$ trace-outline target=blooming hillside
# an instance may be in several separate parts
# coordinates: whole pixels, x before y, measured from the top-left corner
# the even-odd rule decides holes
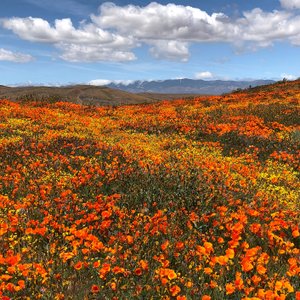
[[[300,237],[299,233],[300,213],[299,203],[300,195],[300,120],[299,116],[300,82],[280,83],[271,89],[257,89],[220,96],[145,105],[97,108],[62,102],[50,103],[40,102],[18,103],[0,100],[0,299],[207,299],[300,299]]]

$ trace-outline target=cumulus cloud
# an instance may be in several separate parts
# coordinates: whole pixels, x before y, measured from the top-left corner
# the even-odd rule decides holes
[[[150,45],[154,45],[150,48],[150,52],[156,59],[178,60],[184,62],[188,61],[189,55],[188,43],[184,42],[173,41],[163,40],[158,40],[160,41],[155,41],[149,42]]]
[[[100,6],[99,15],[91,15],[92,20],[102,28],[112,28],[116,29],[121,33],[126,34],[130,33],[136,37],[143,39],[158,39],[172,40],[176,39],[185,40],[194,40],[213,41],[230,34],[227,30],[231,25],[226,16],[221,13],[216,13],[209,15],[200,9],[187,6],[172,4],[163,5],[155,2],[153,2],[144,7],[129,5],[123,7],[110,3],[106,3]]]
[[[62,43],[56,46],[64,51],[60,57],[65,60],[71,62],[85,62],[108,61],[113,61],[118,62],[135,60],[136,58],[132,52],[128,51],[124,51],[103,46],[104,45],[86,45],[68,44]]]
[[[208,71],[202,71],[204,72],[199,72],[195,74],[195,78],[198,79],[212,79],[214,77],[212,73]]]
[[[286,9],[266,12],[258,8],[244,12],[240,18],[233,19],[222,13],[217,12],[210,14],[198,8],[174,4],[165,5],[153,2],[145,6],[129,5],[121,6],[111,3],[105,3],[100,6],[98,12],[90,16],[90,20],[83,22],[76,27],[69,18],[57,20],[52,24],[42,18],[16,18],[4,19],[1,23],[4,28],[12,31],[22,39],[34,42],[50,43],[62,50],[61,58],[72,62],[81,61],[130,61],[136,58],[132,50],[142,44],[148,45],[151,53],[155,58],[172,60],[187,61],[189,57],[189,46],[194,43],[219,42],[231,43],[240,53],[245,49],[256,50],[263,47],[268,47],[278,41],[287,41],[294,45],[300,45],[300,16],[296,10],[286,10],[294,8],[300,8],[300,0],[281,0],[281,5]]]
[[[300,16],[293,16],[290,12],[281,11],[265,12],[258,8],[251,11],[244,13],[244,17],[239,19],[237,22],[238,27],[240,30],[240,37],[242,41],[247,41],[258,42],[263,47],[269,46],[275,41],[286,39],[290,39],[300,34]]]
[[[130,50],[137,45],[133,38],[122,36],[102,29],[91,23],[86,24],[84,23],[77,28],[73,26],[71,19],[67,19],[55,20],[53,27],[45,19],[28,17],[29,18],[14,18],[2,20],[2,26],[7,29],[11,30],[21,38],[28,41],[54,44],[55,46],[63,51],[61,57],[66,60],[71,62],[86,61],[128,61],[135,59],[134,55]]]
[[[126,37],[106,31],[90,23],[86,24],[82,23],[77,30],[73,25],[72,21],[68,18],[55,20],[53,27],[45,19],[29,17],[27,18],[18,18],[14,17],[14,18],[2,20],[2,24],[6,29],[10,29],[22,39],[34,42],[55,43],[63,42],[68,43],[92,44],[99,43],[113,47],[130,47],[134,45],[133,40],[130,38]]]
[[[25,63],[29,62],[33,60],[33,58],[31,55],[15,52],[1,48],[0,49],[0,61],[7,61],[19,63]]]
[[[122,34],[131,34],[136,37],[143,40],[172,40],[190,42],[214,42],[218,41],[234,43],[237,40],[267,43],[274,40],[288,37],[300,32],[300,28],[294,25],[299,25],[299,17],[291,15],[291,13],[284,11],[265,12],[258,8],[252,10],[244,13],[242,17],[235,20],[231,19],[222,13],[214,13],[210,15],[198,8],[173,4],[164,5],[157,3],[152,3],[144,7],[130,5],[123,7],[110,3],[100,6],[99,16],[92,15],[91,17],[95,24],[103,28],[116,30]]]
[[[300,0],[280,0],[281,5],[283,8],[290,9],[300,9]]]
[[[284,11],[265,12],[258,8],[243,13],[243,16],[237,19],[231,19],[223,13],[214,13],[210,15],[206,12],[198,8],[187,6],[172,4],[164,5],[154,2],[144,7],[132,5],[123,6],[118,6],[112,3],[106,3],[100,6],[98,15],[92,15],[91,18],[95,24],[102,28],[115,30],[122,35],[126,35],[130,34],[138,39],[150,44],[156,43],[156,47],[151,49],[152,54],[157,57],[162,57],[169,40],[179,44],[181,43],[226,42],[233,44],[241,53],[241,48],[256,50],[259,48],[271,46],[276,41],[288,40],[295,45],[300,44],[300,16]],[[189,44],[185,44],[185,57],[188,57],[186,50]],[[293,0],[294,4],[300,1]],[[164,56],[168,59],[168,54]],[[178,55],[179,58],[183,57]]]

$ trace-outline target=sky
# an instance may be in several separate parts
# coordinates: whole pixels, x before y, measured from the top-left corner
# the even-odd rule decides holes
[[[181,78],[212,80],[279,79],[286,78],[291,80],[300,77],[300,0],[246,0],[226,1],[221,0],[163,1],[132,1],[119,0],[110,2],[97,0],[0,0],[0,85],[46,85],[91,84],[100,85],[112,82],[130,82],[136,80],[157,80]]]

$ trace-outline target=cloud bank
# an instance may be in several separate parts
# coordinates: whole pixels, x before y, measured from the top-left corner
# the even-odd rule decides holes
[[[33,42],[53,44],[61,52],[60,57],[65,60],[73,62],[120,61],[131,61],[137,59],[133,50],[143,44],[148,45],[152,56],[159,59],[175,60],[185,62],[190,58],[189,46],[194,43],[204,43],[223,42],[231,44],[240,52],[244,49],[256,50],[263,47],[270,47],[274,42],[284,41],[294,45],[300,46],[300,16],[297,9],[300,5],[300,0],[281,0],[282,10],[275,10],[271,12],[266,12],[258,8],[243,13],[241,17],[234,19],[222,13],[216,12],[211,15],[201,9],[190,6],[171,4],[163,5],[155,2],[143,7],[133,5],[121,6],[111,3],[103,3],[96,14],[91,15],[89,21],[82,22],[76,27],[70,18],[56,20],[52,25],[46,20],[39,18],[16,18],[2,19],[1,25],[24,40]]]

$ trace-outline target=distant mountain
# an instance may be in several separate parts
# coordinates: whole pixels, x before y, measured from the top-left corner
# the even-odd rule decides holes
[[[116,83],[111,83],[107,86],[111,88],[118,89],[129,92],[134,93],[152,93],[175,94],[200,94],[207,95],[205,94],[216,95],[226,93],[239,89],[249,88],[249,86],[253,87],[270,84],[274,83],[276,81],[268,80],[242,81],[228,81],[218,80],[208,81],[204,80],[182,79],[173,79],[171,80],[147,81],[136,81],[132,83],[128,84]]]

